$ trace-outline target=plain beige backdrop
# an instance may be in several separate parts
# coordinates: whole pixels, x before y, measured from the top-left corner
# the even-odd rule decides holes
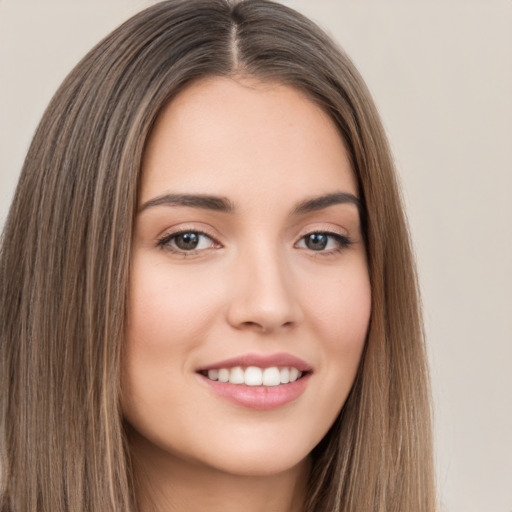
[[[395,155],[403,186],[419,265],[432,370],[436,420],[436,448],[438,487],[443,510],[454,512],[512,512],[512,0],[290,0],[285,2],[313,18],[331,33],[349,53],[367,81],[383,117]],[[0,227],[4,221],[28,144],[42,112],[61,80],[90,47],[130,15],[155,2],[148,0],[0,0]]]

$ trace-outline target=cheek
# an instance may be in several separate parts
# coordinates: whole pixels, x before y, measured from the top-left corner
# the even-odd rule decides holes
[[[347,267],[346,271],[340,272],[337,278],[327,277],[316,287],[309,286],[303,290],[309,295],[308,304],[309,318],[329,351],[342,354],[360,354],[365,341],[371,312],[371,288],[365,260],[361,258],[357,263]]]
[[[215,286],[204,287],[206,276],[199,272],[187,273],[164,264],[156,264],[142,255],[133,259],[127,317],[126,340],[123,361],[121,404],[125,417],[137,430],[164,445],[166,441],[159,429],[160,424],[167,425],[168,432],[178,431],[180,426],[175,414],[175,408],[181,408],[183,418],[192,406],[186,398],[191,385],[191,354],[204,342],[214,319],[218,317],[220,305]]]
[[[127,318],[126,340],[123,357],[123,371],[122,390],[124,409],[131,414],[142,412],[149,408],[159,417],[167,407],[169,398],[179,403],[184,395],[180,392],[189,384],[191,360],[190,356],[204,341],[208,334],[214,319],[218,317],[220,305],[215,293],[215,287],[204,288],[205,276],[177,271],[164,264],[153,264],[142,256],[133,260]]]
[[[320,366],[324,376],[321,385],[321,407],[324,412],[333,421],[341,409],[353,384],[359,365],[366,339],[371,311],[371,289],[366,264],[363,260],[360,265],[350,266],[350,272],[342,273],[339,278],[323,282],[324,286],[315,289],[311,297],[309,315],[311,328],[315,331],[318,344],[322,346]]]
[[[201,271],[194,273],[187,273],[161,265],[138,265],[136,261],[133,269],[129,303],[127,345],[142,345],[147,349],[153,348],[176,353],[183,349],[188,349],[201,342],[206,331],[221,307],[215,286],[205,286],[205,282],[211,282],[211,277],[202,275]]]

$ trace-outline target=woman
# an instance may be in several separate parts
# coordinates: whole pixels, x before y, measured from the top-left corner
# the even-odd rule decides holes
[[[427,377],[414,267],[389,149],[377,114],[364,83],[348,59],[314,24],[290,9],[268,1],[174,0],[155,5],[129,20],[92,50],[67,78],[48,107],[30,148],[4,233],[1,258],[2,436],[2,511],[256,510],[293,511],[435,510]]]

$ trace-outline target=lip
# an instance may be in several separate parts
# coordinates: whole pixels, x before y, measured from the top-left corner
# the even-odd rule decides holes
[[[300,358],[284,353],[270,355],[248,354],[216,362],[197,369],[197,375],[201,382],[205,385],[215,394],[223,399],[242,407],[262,411],[276,409],[291,403],[298,399],[306,389],[312,372],[312,366]],[[237,366],[243,367],[256,366],[261,368],[293,366],[303,373],[302,377],[291,383],[274,386],[248,386],[240,384],[225,383],[208,379],[203,373],[212,369],[231,368]]]
[[[300,372],[306,372],[310,373],[312,370],[312,366],[302,359],[287,353],[278,353],[269,355],[259,354],[247,354],[216,362],[199,368],[195,371],[200,372],[208,371],[212,369],[231,368],[238,366],[244,367],[255,366],[262,368],[266,368],[275,366],[282,367],[289,366],[297,368]]]
[[[243,384],[237,384],[225,383],[211,380],[207,377],[201,374],[197,374],[203,383],[215,394],[239,406],[251,409],[260,410],[272,410],[286,405],[298,399],[305,390],[312,374],[308,373],[292,383],[284,384],[277,386],[247,386]]]

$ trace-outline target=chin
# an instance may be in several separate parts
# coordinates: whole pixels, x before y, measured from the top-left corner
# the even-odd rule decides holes
[[[192,451],[196,452],[194,459],[196,463],[228,474],[244,476],[262,477],[276,475],[289,471],[308,461],[310,452],[320,440],[321,435],[311,436],[311,433],[302,433],[295,430],[292,434],[289,429],[284,428],[277,430],[259,425],[257,429],[248,429],[241,431],[224,432],[227,435],[214,435],[209,437],[208,442],[204,447],[196,446]]]
[[[263,477],[276,476],[296,469],[297,467],[308,463],[309,459],[309,453],[303,454],[299,457],[296,453],[289,453],[277,451],[258,453],[251,450],[247,452],[237,453],[232,456],[225,457],[221,460],[212,460],[210,468],[231,475],[237,475],[243,477]]]

